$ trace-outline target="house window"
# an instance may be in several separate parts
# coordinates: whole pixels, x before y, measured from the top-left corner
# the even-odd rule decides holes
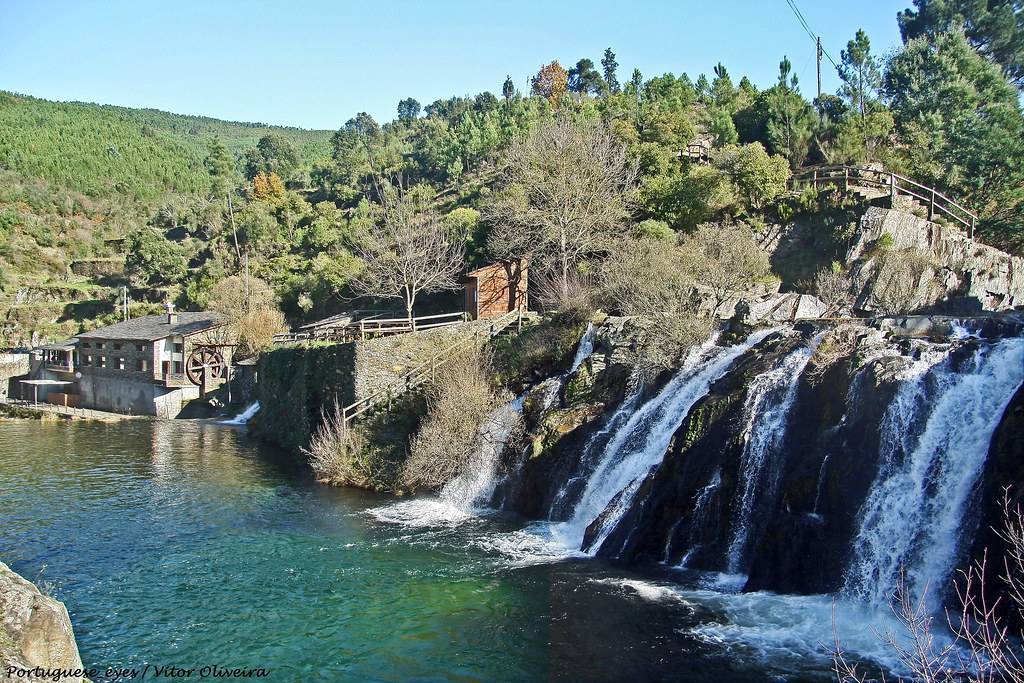
[[[136,369],[139,371],[144,372],[148,370],[148,361],[145,359],[138,359]]]
[[[174,353],[181,353],[183,352],[184,344],[182,343],[174,343],[173,345],[173,349]]]
[[[99,356],[97,366],[101,368],[105,368],[106,366],[106,357],[104,356]]]
[[[122,344],[120,343],[114,343],[113,346],[114,350],[121,350],[122,348]]]
[[[120,358],[117,358],[118,365],[118,369],[120,370],[124,370],[125,368],[125,359],[122,357],[118,357]]]
[[[91,366],[92,364],[92,358],[90,355],[86,355],[82,357],[81,361],[81,365],[84,366]]]
[[[173,361],[173,374],[180,374],[182,371],[182,362],[177,360]]]
[[[90,343],[86,342],[84,342],[80,345],[84,348],[91,348],[91,347]]]
[[[95,345],[97,349],[101,349],[105,348],[105,344],[103,342],[99,342]]]
[[[145,352],[146,350],[146,345],[144,344],[137,344],[136,347],[137,351],[141,352]]]

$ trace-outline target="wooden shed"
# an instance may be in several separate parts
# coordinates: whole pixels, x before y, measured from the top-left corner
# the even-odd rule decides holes
[[[526,262],[518,259],[496,262],[467,273],[465,284],[465,309],[471,319],[491,318],[500,316],[520,308],[525,311],[528,303],[527,296],[528,269]]]

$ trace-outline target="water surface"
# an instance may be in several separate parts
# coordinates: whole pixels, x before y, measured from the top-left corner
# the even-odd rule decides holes
[[[655,570],[642,575],[589,558],[559,557],[540,547],[524,522],[498,517],[423,520],[430,501],[403,501],[314,485],[302,468],[233,427],[192,421],[103,424],[0,421],[0,559],[31,580],[46,582],[70,610],[84,664],[98,668],[152,665],[264,667],[272,672],[268,680],[397,681],[592,681],[653,680],[706,681],[827,680],[830,603],[826,598],[733,595],[704,588],[685,574]]]

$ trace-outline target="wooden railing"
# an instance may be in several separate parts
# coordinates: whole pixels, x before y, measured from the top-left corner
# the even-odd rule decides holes
[[[456,342],[434,355],[427,361],[411,369],[386,387],[343,408],[341,413],[347,428],[354,418],[372,408],[383,403],[390,404],[393,399],[421,385],[434,375],[439,368],[454,358],[456,352],[478,342],[483,338],[492,338],[515,322],[522,327],[523,313],[522,309],[517,309],[492,320],[487,325],[482,325],[470,335]]]
[[[792,176],[794,188],[810,185],[816,188],[823,185],[840,186],[845,193],[852,186],[873,187],[887,190],[893,206],[897,195],[906,195],[923,202],[928,210],[928,220],[934,220],[939,212],[967,228],[969,236],[973,239],[977,223],[977,215],[959,203],[932,188],[895,173],[887,171],[860,167],[844,166],[826,166],[807,169]]]
[[[335,326],[320,330],[314,329],[304,332],[292,332],[275,335],[273,340],[276,345],[301,341],[346,341],[413,332],[464,323],[468,315],[462,312],[408,318],[380,318],[376,316],[366,318],[343,325]]]

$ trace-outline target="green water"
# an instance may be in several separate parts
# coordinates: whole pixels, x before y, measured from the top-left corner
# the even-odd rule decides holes
[[[84,663],[98,668],[154,665],[260,667],[270,670],[269,680],[388,681],[666,680],[744,681],[817,679],[828,668],[825,660],[809,664],[805,655],[734,645],[700,633],[701,627],[728,625],[714,593],[676,594],[662,578],[641,577],[587,558],[545,559],[514,548],[523,539],[521,522],[493,517],[426,526],[391,524],[377,518],[393,499],[318,486],[284,457],[251,441],[242,431],[205,422],[133,422],[109,425],[0,421],[0,559],[27,578],[48,583],[70,611]]]

